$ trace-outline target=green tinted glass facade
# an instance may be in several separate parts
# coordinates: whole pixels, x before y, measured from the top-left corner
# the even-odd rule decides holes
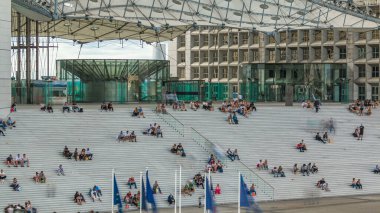
[[[83,59],[75,60],[57,60],[57,74],[59,79],[68,81],[67,90],[69,102],[73,101],[80,102],[96,102],[109,101],[122,103],[126,102],[145,101],[162,101],[162,82],[169,80],[169,61],[163,60],[137,60]]]
[[[297,101],[319,99],[323,101],[340,102],[348,102],[349,98],[349,85],[350,79],[347,78],[347,69],[345,64],[246,64],[243,68],[241,75],[240,91],[243,96],[253,101],[275,101],[279,102],[284,101],[287,96],[291,98],[293,101]],[[292,90],[288,90],[290,86]]]

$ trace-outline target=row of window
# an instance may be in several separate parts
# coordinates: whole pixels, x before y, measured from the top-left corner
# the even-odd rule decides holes
[[[199,52],[192,52],[192,62],[209,62],[209,57],[208,52],[205,51],[201,53],[203,57],[200,57]],[[220,57],[224,61],[228,61],[228,51],[220,51],[219,56],[217,51],[213,51],[211,54],[211,62],[218,62]],[[356,59],[365,59],[367,56],[366,47],[358,47],[358,54]],[[326,47],[326,59],[330,60],[334,59],[334,47]],[[276,49],[268,49],[268,60],[273,62],[276,58]],[[281,48],[279,51],[279,60],[287,60],[287,52],[285,48]],[[298,60],[298,49],[290,49],[290,60]],[[313,48],[314,52],[314,60],[320,60],[322,55],[321,52],[322,50],[319,48]],[[346,48],[339,48],[339,59],[346,59],[347,55],[347,51]],[[309,60],[309,48],[301,48],[303,60]],[[379,58],[380,56],[379,47],[372,47],[372,58]],[[252,61],[259,61],[259,50],[251,50],[252,57]],[[231,61],[238,61],[239,58],[238,51],[231,51]],[[249,61],[249,52],[245,50],[242,54],[242,61]],[[185,52],[179,52],[179,63],[185,63]]]
[[[358,77],[366,77],[366,70],[365,65],[358,65]],[[379,77],[379,66],[377,65],[375,65],[371,67],[372,71],[371,69],[371,77]]]
[[[205,35],[191,35],[192,46],[207,46],[211,43],[211,46],[216,45],[239,45],[239,35],[241,40],[240,45],[249,44],[249,39],[253,39],[252,40],[251,44],[259,44],[260,37],[258,33],[254,33],[250,36],[248,32],[244,33],[234,33],[226,34],[228,33]],[[297,31],[284,32],[280,32],[278,38],[276,35],[272,35],[268,36],[268,44],[295,42],[310,42],[309,30],[304,30],[299,32]],[[313,41],[322,41],[322,33],[325,32],[326,34],[326,41],[334,41],[336,36],[338,40],[344,41],[348,39],[346,31],[340,31],[337,33],[331,30],[327,31],[316,30],[312,32],[313,37]],[[355,40],[367,40],[367,32],[358,32],[355,36]],[[380,38],[378,29],[371,32],[371,39],[378,39]],[[178,37],[179,43],[179,47],[185,47],[185,36]]]
[[[358,86],[358,98],[361,100],[365,100],[366,98],[366,90],[365,86]],[[378,99],[379,97],[379,87],[377,86],[372,86],[371,89],[371,95],[372,100],[380,100]]]
[[[375,65],[371,67],[371,77],[380,77],[380,73],[379,66]],[[358,77],[366,77],[366,70],[364,65],[358,65]],[[183,68],[178,68],[178,76],[181,78],[185,78],[185,69]],[[226,78],[228,77],[227,73],[227,68],[220,68],[221,72],[221,78]],[[218,72],[219,69],[216,67],[212,69],[212,74],[213,72],[212,78],[217,78],[219,77]],[[237,68],[233,67],[229,69],[231,69],[231,77],[236,79],[237,75]],[[208,69],[206,68],[202,68],[202,78],[208,78]],[[339,72],[339,77],[342,78],[346,78],[346,70],[344,69],[340,69]],[[199,71],[197,68],[193,68],[193,77],[195,78],[199,78]],[[286,70],[280,70],[280,78],[286,78]],[[273,70],[269,70],[269,78],[273,78],[275,77],[275,73]],[[298,76],[296,70],[292,73],[294,78],[298,78]]]

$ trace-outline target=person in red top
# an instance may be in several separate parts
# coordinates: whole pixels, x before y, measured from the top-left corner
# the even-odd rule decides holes
[[[129,191],[124,198],[124,202],[128,204],[131,204],[132,203],[132,199],[133,197],[131,192]]]
[[[220,184],[217,184],[215,190],[215,195],[220,195],[221,193],[221,189],[219,185]]]
[[[127,184],[130,188],[131,189],[134,184],[135,188],[136,189],[137,189],[137,185],[133,176],[128,179],[128,183]]]

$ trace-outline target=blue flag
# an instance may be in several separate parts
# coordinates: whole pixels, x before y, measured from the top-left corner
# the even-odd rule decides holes
[[[205,194],[206,198],[206,209],[212,211],[210,212],[214,212],[214,205],[213,192],[211,190],[209,182],[208,177],[206,177],[206,196]]]
[[[250,195],[249,195],[247,187],[245,183],[242,175],[240,175],[240,206],[243,207],[250,207],[250,198],[249,200]]]
[[[141,181],[142,192],[140,192],[141,194],[141,198],[140,203],[142,210],[147,210],[146,195],[145,187],[143,179],[143,177]]]
[[[118,205],[118,212],[120,213],[124,212],[121,210],[123,210],[122,201],[121,203],[121,198],[118,187],[116,179],[116,175],[114,173],[114,184],[113,189],[114,187],[113,194],[113,203],[114,205]]]
[[[263,213],[260,207],[258,205],[256,201],[255,203],[253,198],[252,198],[250,190],[248,190],[247,186],[245,183],[242,175],[240,175],[240,207],[247,207],[247,212]]]
[[[148,171],[146,171],[146,201],[151,204],[152,209],[154,213],[158,212],[157,211],[156,203],[154,197],[152,188],[150,184],[148,173]]]

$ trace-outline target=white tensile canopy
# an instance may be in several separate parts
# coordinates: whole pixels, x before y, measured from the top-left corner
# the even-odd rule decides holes
[[[13,8],[27,17],[44,22],[40,30],[40,36],[46,35],[49,31],[49,35],[83,42],[89,42],[99,40],[122,39],[139,39],[150,42],[154,42],[172,39],[189,29],[201,26],[216,26],[222,28],[229,27],[269,32],[293,29],[326,28],[358,28],[377,29],[380,20],[374,16],[368,7],[360,7],[347,0],[219,0],[55,0],[35,0],[33,5],[28,9],[19,2],[31,0],[12,0]],[[38,4],[42,9],[48,10],[52,17],[37,16],[34,9],[29,9]]]

